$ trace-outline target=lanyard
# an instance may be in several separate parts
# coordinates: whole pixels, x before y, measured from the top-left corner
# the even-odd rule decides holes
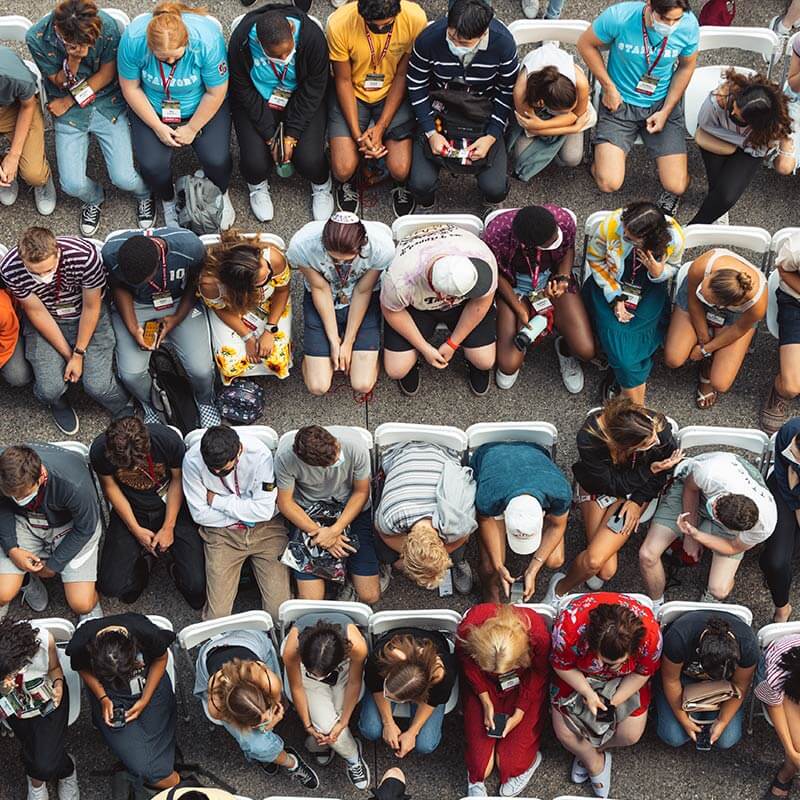
[[[239,465],[235,466],[233,471],[234,479],[235,493],[237,497],[241,497],[239,484],[238,477],[238,466]],[[219,476],[221,482],[226,489],[230,492],[230,489],[226,481],[225,477]]]
[[[162,61],[158,62],[162,85],[166,96],[167,101],[171,101],[170,85],[174,76],[177,66],[177,60],[172,66],[168,77],[165,78]]]
[[[26,511],[38,512],[44,500],[45,489],[47,484],[47,476],[40,486],[36,497],[25,507]]]
[[[645,9],[643,9],[641,22],[643,42],[644,55],[647,66],[647,75],[650,76],[661,59],[665,51],[668,37],[664,37],[661,43],[658,54],[652,64],[650,64],[650,53],[651,53],[649,37],[647,33],[645,21]]]
[[[528,254],[526,249],[520,244],[519,246],[522,251],[523,256],[528,267],[532,280],[532,290],[535,291],[537,287],[540,273],[540,251],[537,247],[537,257],[535,270],[532,268]]]
[[[153,280],[147,281],[150,287],[158,292],[166,291],[168,287],[167,278],[166,248],[163,242],[159,239],[153,238],[153,241],[159,249],[162,269],[162,285],[160,288]]]
[[[151,480],[154,485],[156,482],[156,478],[155,474],[154,463],[151,453],[147,453],[147,460],[148,464],[147,469],[147,473]],[[140,467],[140,471],[142,471]]]
[[[376,62],[376,55],[374,46],[370,34],[369,29],[365,20],[365,32],[370,51],[371,62],[374,70],[378,69],[388,50],[394,29],[394,26],[388,34],[383,48]]]
[[[355,260],[355,258],[349,265],[346,271],[343,275],[336,263],[331,260],[333,266],[340,284],[340,288],[344,289],[345,288],[353,269]]]
[[[282,85],[286,77],[290,64],[289,62],[285,65],[282,73],[279,73],[273,61],[269,60],[269,63],[275,76],[277,79],[280,85]]]
[[[55,284],[55,303],[58,304],[60,299],[62,284],[60,265],[60,254],[56,269]]]
[[[62,63],[62,68],[66,78],[68,87],[73,86],[79,82],[77,75],[73,73],[69,67],[68,62],[68,58],[65,58]]]

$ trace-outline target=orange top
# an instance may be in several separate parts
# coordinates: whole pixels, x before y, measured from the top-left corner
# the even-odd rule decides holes
[[[3,366],[10,358],[18,341],[20,330],[19,320],[16,313],[11,297],[6,290],[0,290],[0,366]]]

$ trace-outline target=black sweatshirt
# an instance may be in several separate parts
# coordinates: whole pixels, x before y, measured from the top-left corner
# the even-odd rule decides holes
[[[250,77],[253,60],[249,44],[249,35],[260,16],[270,10],[278,10],[301,21],[300,31],[296,54],[296,71],[298,87],[293,93],[285,110],[281,112],[284,123],[284,135],[300,138],[313,116],[324,101],[329,78],[329,63],[327,42],[323,32],[311,18],[296,6],[291,4],[263,5],[247,14],[232,33],[229,44],[230,94],[232,104],[243,110],[264,140],[271,139],[276,130],[278,122],[273,111],[254,85]]]

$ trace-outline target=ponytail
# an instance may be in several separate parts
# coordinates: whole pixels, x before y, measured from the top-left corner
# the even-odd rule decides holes
[[[188,31],[182,17],[185,12],[200,15],[208,15],[206,9],[202,7],[192,7],[179,2],[166,0],[157,5],[152,13],[152,18],[147,27],[147,41],[148,47],[152,52],[178,49],[186,46],[189,38]]]

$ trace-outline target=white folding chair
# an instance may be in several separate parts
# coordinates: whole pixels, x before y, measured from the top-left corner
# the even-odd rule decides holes
[[[240,236],[246,239],[257,239],[262,242],[267,242],[271,244],[282,251],[286,251],[286,245],[284,239],[277,234],[262,232],[252,232],[248,233],[241,233]],[[214,245],[220,244],[221,240],[220,234],[203,234],[199,237],[207,248]]]
[[[351,426],[341,426],[349,429],[358,435],[371,454],[372,454],[374,444],[372,434],[366,429],[360,426],[349,425]],[[293,441],[298,429],[293,429],[281,435],[277,446],[279,446],[285,441]]]
[[[264,444],[274,453],[277,448],[278,442],[278,435],[276,431],[269,426],[263,425],[246,425],[242,426],[232,426],[235,431],[240,435],[248,435],[256,438]],[[187,450],[196,444],[202,437],[207,429],[201,428],[188,432],[184,438],[184,442]]]
[[[69,692],[69,702],[68,725],[72,725],[77,719],[80,713],[81,697],[81,682],[79,674],[72,669],[70,659],[65,653],[65,649],[75,632],[75,626],[68,620],[54,617],[30,620],[31,625],[37,629],[46,630],[52,635],[55,641],[58,656]]]
[[[354,624],[366,631],[373,612],[369,605],[363,603],[351,601],[337,601],[290,599],[282,603],[279,608],[278,631],[281,642],[283,642],[292,624],[301,617],[310,613],[316,613],[323,614],[328,612],[343,614],[351,619]]]
[[[234,34],[233,33],[246,14],[242,13],[234,18],[230,25],[230,34]]]
[[[370,619],[368,630],[370,647],[373,648],[377,639],[384,634],[398,628],[414,627],[430,631],[439,631],[447,636],[453,651],[456,631],[461,621],[461,616],[457,611],[449,609],[428,609],[426,610],[404,610],[382,611],[373,613]],[[445,714],[449,713],[457,706],[458,696],[458,678],[456,678],[451,694],[445,706]],[[402,718],[407,718],[411,716],[410,703],[395,704],[393,715]]]
[[[453,225],[468,231],[479,237],[483,231],[483,223],[479,217],[471,214],[416,214],[402,216],[394,220],[391,229],[395,241],[399,241],[421,229],[439,225]]]
[[[488,796],[485,800],[504,800],[501,796]],[[518,797],[517,800],[538,800],[538,798],[528,797]],[[561,800],[585,800],[585,798],[579,798],[562,798]],[[459,799],[462,800],[470,800],[469,796]],[[556,800],[559,800],[557,797]],[[269,800],[269,798],[265,799]]]
[[[778,313],[777,291],[780,281],[780,272],[775,268],[769,275],[767,288],[768,294],[768,304],[766,318],[767,327],[771,335],[777,339],[779,336]]]
[[[531,421],[529,422],[491,422],[477,423],[468,427],[466,433],[470,453],[483,444],[495,442],[528,442],[536,444],[544,448],[554,460],[556,454],[558,435],[555,425],[541,421]]]
[[[552,630],[557,614],[557,609],[549,604],[541,603],[517,603],[516,605],[521,608],[526,608],[535,612],[540,616],[541,616],[548,630]]]
[[[488,228],[489,224],[500,215],[512,211],[519,211],[519,208],[500,208],[492,211],[487,214],[484,220],[484,229]],[[563,209],[571,216],[577,227],[577,216],[570,208]],[[528,20],[522,21],[527,22]]]
[[[295,796],[273,795],[264,798],[264,800],[300,800],[302,799]],[[302,800],[338,800],[337,798],[333,798],[312,796],[303,796]],[[249,798],[245,798],[244,800],[249,800]]]
[[[174,645],[168,650],[167,673],[173,688],[173,692],[177,692],[178,685],[175,664],[175,654],[173,649]],[[163,630],[174,632],[174,628],[172,622],[167,618],[160,615],[148,614],[147,617],[153,624]]]
[[[104,8],[99,9],[109,15],[116,23],[121,35],[125,29],[130,23],[130,19],[127,13],[120,9],[116,8],[102,7]]]
[[[677,438],[679,447],[684,450],[696,447],[726,447],[748,451],[757,456],[759,469],[763,472],[768,461],[769,446],[770,440],[766,433],[758,429],[696,425],[682,428],[679,432]]]
[[[571,602],[591,592],[574,592],[558,598],[557,609],[557,613],[561,613]],[[635,600],[653,612],[653,602],[650,597],[642,593],[626,592],[620,592],[622,594]]]
[[[400,443],[420,441],[445,447],[456,451],[462,458],[467,448],[467,434],[462,430],[453,426],[427,425],[420,425],[412,423],[384,423],[377,426],[374,435],[376,465],[380,465],[383,453],[391,446]]]
[[[582,257],[583,270],[580,278],[581,282],[585,281],[589,276],[590,270],[587,259],[587,251],[589,240],[596,235],[601,223],[613,212],[610,210],[601,210],[591,213],[586,219],[584,225],[584,237]]]
[[[7,254],[8,250],[8,249],[5,245],[1,244],[0,245],[0,259],[2,259]]]
[[[768,257],[772,243],[772,236],[766,229],[754,226],[734,225],[722,226],[710,224],[688,225],[684,230],[685,236],[685,249],[718,247],[731,248],[738,248],[748,250],[761,256],[760,268],[766,273]]]
[[[657,618],[662,630],[685,614],[697,611],[709,611],[719,613],[728,613],[738,618],[748,626],[752,626],[753,616],[752,611],[744,605],[727,603],[712,603],[696,601],[671,601],[663,604]]]
[[[791,60],[794,50],[794,45],[800,35],[800,33],[795,33],[786,40],[785,55],[780,82],[779,80],[780,85],[784,85],[788,77],[791,64]]]
[[[775,232],[772,237],[770,249],[771,253],[769,268],[772,272],[776,267],[775,260],[780,249],[786,239],[795,234],[800,233],[800,227],[784,227]]]
[[[11,41],[21,43],[25,43],[27,32],[34,24],[25,16],[14,14],[0,16],[0,41]],[[40,106],[46,126],[49,120],[44,80],[38,67],[32,59],[23,58],[24,63],[32,73],[37,83],[37,91],[39,98]]]
[[[576,45],[579,38],[590,26],[590,22],[575,19],[565,20],[519,19],[511,22],[507,27],[514,38],[516,45],[519,46],[547,41],[555,41],[561,44]]]

